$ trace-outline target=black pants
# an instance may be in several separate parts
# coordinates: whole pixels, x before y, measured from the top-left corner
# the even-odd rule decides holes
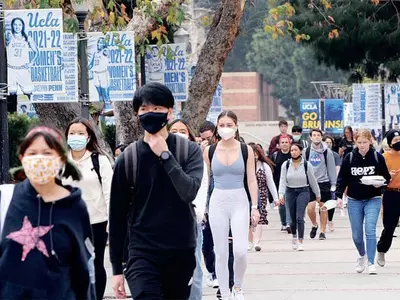
[[[335,208],[328,210],[328,221],[332,222],[333,220],[333,219],[335,212]],[[337,200],[336,197],[336,196],[334,192],[330,193],[332,194],[332,200]]]
[[[385,191],[383,198],[383,222],[384,228],[381,234],[380,240],[377,245],[378,252],[386,253],[390,249],[393,239],[393,235],[399,221],[400,211],[400,202],[399,200],[400,196],[400,192],[389,191]]]
[[[129,259],[125,274],[131,293],[133,299],[138,300],[187,300],[190,294],[191,281],[196,264],[195,255],[195,249],[188,250],[151,252],[149,251],[144,252],[130,250]]]
[[[94,262],[95,272],[96,299],[100,300],[103,299],[104,294],[106,286],[107,278],[106,271],[104,267],[104,257],[106,244],[108,236],[106,230],[107,226],[107,222],[101,222],[103,223],[92,224],[92,229],[94,246],[95,250],[95,258]]]
[[[207,220],[205,224],[205,226],[203,230],[203,242],[202,249],[205,265],[208,272],[213,275],[213,279],[217,278],[216,277],[215,268],[215,258],[214,247],[213,238],[210,225],[208,218],[208,215],[206,215]]]

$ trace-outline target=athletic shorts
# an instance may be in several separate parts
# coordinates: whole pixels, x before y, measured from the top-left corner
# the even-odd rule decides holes
[[[320,189],[321,197],[321,202],[325,203],[326,202],[329,200],[332,200],[332,194],[330,190],[331,189],[331,185],[330,182],[325,182],[321,183],[318,183]],[[310,202],[316,201],[316,197],[314,193],[313,193],[310,188],[311,197],[310,195]]]

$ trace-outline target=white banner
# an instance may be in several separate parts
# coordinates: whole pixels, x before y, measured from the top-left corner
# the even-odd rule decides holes
[[[353,100],[354,122],[354,126],[357,128],[377,128],[381,127],[382,113],[381,88],[379,83],[374,84],[353,84]]]
[[[388,83],[390,84],[385,84],[385,112],[386,130],[387,130],[391,129],[397,125],[400,125],[400,85],[396,83]]]

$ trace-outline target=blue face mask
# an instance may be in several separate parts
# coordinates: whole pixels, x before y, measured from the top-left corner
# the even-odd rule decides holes
[[[87,145],[88,141],[87,137],[83,135],[69,135],[68,138],[67,142],[69,147],[73,150],[76,151],[80,151],[84,149],[85,149],[86,145]]]

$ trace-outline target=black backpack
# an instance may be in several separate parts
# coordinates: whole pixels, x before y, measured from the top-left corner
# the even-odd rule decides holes
[[[94,152],[91,154],[91,158],[93,166],[92,172],[94,170],[96,173],[99,181],[102,186],[102,179],[100,171],[99,154]]]
[[[135,192],[134,191],[136,185],[138,168],[138,152],[139,144],[136,140],[128,146],[124,151],[123,154],[125,166],[125,171],[127,180],[130,185],[131,192]],[[175,139],[176,144],[174,156],[182,168],[185,165],[188,157],[189,144],[189,140],[179,136],[173,135]]]
[[[251,197],[248,186],[247,179],[247,169],[248,151],[247,144],[243,143],[241,143],[241,150],[242,156],[244,163],[244,185],[248,198],[249,201],[251,201]],[[209,156],[210,166],[212,162],[212,161],[217,145],[218,144],[212,144],[209,149],[208,158]]]

